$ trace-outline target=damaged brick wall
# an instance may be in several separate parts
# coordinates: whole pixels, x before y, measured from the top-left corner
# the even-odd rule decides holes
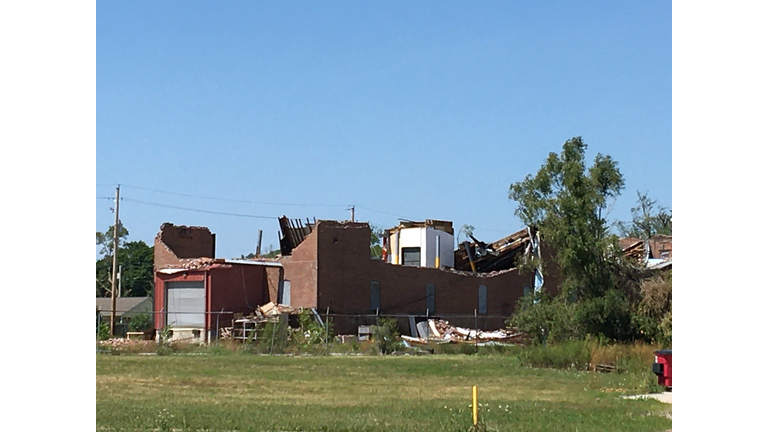
[[[215,234],[212,234],[209,229],[204,227],[178,226],[168,223],[163,223],[156,237],[154,243],[154,265],[156,269],[178,264],[180,259],[206,257],[211,258],[215,258]]]
[[[294,252],[293,256],[282,261],[285,269],[285,278],[292,281],[292,306],[317,307],[321,313],[330,307],[331,313],[368,314],[376,311],[371,309],[371,282],[378,282],[380,297],[380,314],[425,314],[427,307],[427,284],[433,284],[435,291],[435,310],[430,314],[459,314],[472,315],[479,305],[479,285],[485,285],[487,292],[487,314],[509,316],[513,313],[516,302],[523,294],[524,287],[533,288],[532,275],[513,270],[486,277],[462,274],[435,269],[398,266],[370,259],[370,227],[363,223],[343,223],[328,221],[319,221],[314,231]],[[335,331],[343,333],[355,333],[358,327],[354,320],[334,317]],[[478,322],[482,328],[490,329],[502,327],[504,318],[485,318],[481,315]],[[457,324],[474,326],[474,318],[457,321]]]
[[[278,267],[266,267],[265,271],[266,271],[267,284],[266,284],[264,296],[265,300],[274,303],[278,303],[278,290],[280,281],[283,279],[283,269]]]
[[[657,235],[649,238],[650,254],[650,258],[662,259],[672,259],[672,236],[664,235]]]
[[[280,261],[283,266],[284,272],[283,276],[284,280],[290,281],[290,306],[308,308],[317,307],[318,260],[317,239],[317,231],[315,230],[307,236],[297,247],[293,249],[291,255],[283,257]],[[277,293],[275,293],[275,299],[277,299]]]

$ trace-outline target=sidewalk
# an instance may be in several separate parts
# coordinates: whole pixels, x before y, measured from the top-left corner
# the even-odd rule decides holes
[[[626,399],[645,399],[652,398],[664,403],[672,404],[672,391],[666,391],[662,393],[649,394],[630,396],[625,396]]]

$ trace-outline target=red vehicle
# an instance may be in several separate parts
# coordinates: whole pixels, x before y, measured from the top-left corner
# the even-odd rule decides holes
[[[654,351],[655,357],[655,362],[653,365],[652,370],[658,377],[658,383],[670,390],[672,386],[672,350],[670,349]]]

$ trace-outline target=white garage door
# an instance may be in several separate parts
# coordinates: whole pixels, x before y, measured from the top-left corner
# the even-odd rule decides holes
[[[169,282],[165,283],[167,304],[167,325],[171,327],[191,327],[204,328],[205,296],[204,281],[198,282]]]

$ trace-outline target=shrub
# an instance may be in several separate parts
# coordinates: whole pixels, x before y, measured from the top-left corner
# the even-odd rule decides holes
[[[671,347],[672,339],[672,286],[671,275],[664,277],[654,277],[641,282],[641,298],[634,312],[633,320],[645,340]]]
[[[257,337],[254,349],[264,353],[283,353],[289,348],[289,343],[290,329],[287,320],[281,318],[276,321],[268,321],[257,328]]]
[[[146,313],[141,313],[136,315],[132,318],[128,324],[129,331],[136,332],[141,332],[145,331],[151,327],[152,323],[152,318],[150,314]]]
[[[515,327],[532,337],[532,343],[545,344],[549,342],[562,342],[579,336],[579,331],[575,317],[575,305],[567,302],[563,296],[552,298],[544,290],[523,296],[518,302],[515,315],[508,320],[507,325],[511,327]]]
[[[603,296],[581,300],[575,303],[575,309],[574,317],[577,327],[581,328],[584,334],[606,338],[617,341],[629,341],[636,340],[640,335],[632,318],[632,306],[627,296],[619,290],[607,290]]]
[[[388,354],[396,351],[401,344],[399,334],[397,320],[394,318],[380,318],[373,336],[373,340],[380,353],[384,354]]]
[[[174,353],[178,351],[176,344],[171,340],[173,333],[171,328],[165,325],[159,332],[158,342],[156,351],[158,355],[168,355]]]
[[[103,321],[99,323],[98,330],[98,336],[99,340],[106,340],[110,338],[110,332],[109,323],[104,321]]]
[[[333,338],[330,322],[323,326],[318,322],[310,309],[305,309],[298,315],[299,323],[299,329],[294,329],[291,333],[291,340],[292,344],[299,352],[318,353],[324,348],[326,335],[326,325],[328,326],[328,339]]]

